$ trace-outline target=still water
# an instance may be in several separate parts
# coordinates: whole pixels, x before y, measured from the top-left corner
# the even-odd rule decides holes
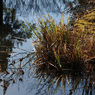
[[[0,95],[95,95],[95,73],[91,74],[93,73],[83,74],[82,72],[78,72],[64,71],[64,74],[58,75],[60,74],[57,74],[52,71],[51,72],[47,70],[35,70],[37,69],[32,66],[32,58],[30,54],[32,53],[33,49],[32,39],[26,32],[22,30],[21,26],[17,20],[17,19],[21,22],[26,25],[24,19],[28,21],[34,28],[35,26],[35,21],[37,24],[37,20],[36,15],[40,18],[43,18],[44,13],[47,17],[47,13],[54,18],[57,23],[59,24],[62,13],[64,14],[64,22],[67,23],[69,14],[70,14],[71,18],[74,19],[74,13],[75,13],[79,10],[84,8],[85,10],[88,6],[85,7],[79,3],[78,2],[79,0],[30,0],[3,0],[3,24],[0,30]],[[83,7],[81,9],[80,5],[81,6]]]

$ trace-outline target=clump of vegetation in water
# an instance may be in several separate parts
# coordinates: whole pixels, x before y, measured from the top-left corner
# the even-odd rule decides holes
[[[82,47],[82,53],[83,57],[82,57],[85,61],[85,62],[89,60],[90,61],[95,58],[95,10],[91,10],[90,12],[86,13],[78,20],[77,20],[74,22],[73,31],[76,31],[78,35],[82,36],[83,33],[83,39],[85,39],[81,41],[84,43]]]
[[[48,67],[50,69],[54,68],[58,71],[69,70],[82,70],[86,68],[86,63],[88,63],[94,58],[95,54],[95,48],[94,50],[95,45],[94,42],[95,44],[94,34],[89,35],[89,31],[88,33],[87,29],[83,28],[83,30],[79,29],[78,27],[74,27],[74,29],[70,29],[69,22],[69,20],[67,25],[65,25],[63,19],[63,14],[62,17],[61,22],[57,25],[55,21],[49,14],[47,19],[44,15],[44,19],[40,19],[38,18],[39,25],[38,25],[36,30],[35,30],[31,27],[27,21],[26,22],[31,29],[35,38],[33,43],[35,48],[35,57],[36,57],[34,62],[32,63],[35,65],[40,68],[41,67]],[[78,25],[80,21],[79,19],[79,22],[76,22],[77,24]],[[26,29],[28,30],[27,27]],[[76,25],[75,23],[74,25]]]

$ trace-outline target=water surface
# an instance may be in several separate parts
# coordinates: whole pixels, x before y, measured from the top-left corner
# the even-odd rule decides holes
[[[33,50],[32,43],[32,39],[26,32],[21,29],[22,26],[20,24],[17,20],[17,19],[26,25],[25,21],[23,20],[26,19],[34,28],[35,24],[35,20],[37,22],[36,14],[40,19],[45,13],[46,17],[48,12],[54,19],[59,24],[62,13],[64,14],[64,21],[66,24],[68,19],[69,13],[73,20],[74,18],[74,14],[72,14],[77,12],[75,11],[79,10],[78,7],[80,7],[81,3],[80,4],[75,0],[77,2],[73,2],[73,0],[69,0],[72,2],[68,3],[64,0],[15,0],[4,0],[3,3],[3,24],[1,28],[0,26],[0,95],[94,95],[95,91],[95,72],[93,73],[84,74],[81,72],[64,71],[64,73],[62,74],[58,74],[54,73],[54,71],[49,72],[48,70],[37,70],[32,66],[32,62],[30,54],[31,54]],[[28,64],[25,63],[29,62],[28,63]]]

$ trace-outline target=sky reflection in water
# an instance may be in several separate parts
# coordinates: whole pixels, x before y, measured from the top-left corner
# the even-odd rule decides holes
[[[24,66],[31,58],[31,56],[29,56],[30,52],[32,52],[33,47],[30,46],[32,46],[32,42],[31,38],[27,37],[27,34],[21,30],[21,25],[17,22],[16,18],[25,24],[24,19],[26,19],[31,25],[35,23],[34,20],[37,21],[36,16],[35,17],[34,12],[38,17],[42,17],[45,13],[47,16],[47,12],[55,19],[58,24],[59,20],[59,19],[64,11],[65,5],[62,0],[58,1],[60,0],[53,1],[55,0],[39,0],[41,1],[35,0],[30,0],[24,1],[26,0],[19,0],[17,3],[17,0],[14,0],[14,3],[12,0],[8,1],[4,0],[4,6],[5,6],[3,19],[4,25],[9,29],[7,30],[1,29],[0,32],[0,78],[1,82],[0,83],[0,95],[54,95],[82,95],[83,92],[83,95],[94,95],[95,91],[95,81],[94,77],[95,77],[94,73],[90,75],[89,76],[84,74],[84,75],[78,72],[78,73],[64,71],[64,74],[58,75],[60,74],[50,73],[55,71],[48,72],[48,70],[35,70],[37,69],[32,66],[31,62],[28,62],[30,63]],[[64,14],[64,20],[66,24],[68,18],[68,14]],[[14,11],[13,12],[13,13],[10,12]],[[20,40],[18,39],[19,37],[20,39]],[[20,63],[21,61],[21,65]]]

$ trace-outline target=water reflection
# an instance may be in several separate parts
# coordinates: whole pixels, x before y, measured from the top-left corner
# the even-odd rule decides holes
[[[3,0],[1,0],[0,7],[0,25],[4,24],[3,23]]]
[[[23,43],[21,42],[14,41],[17,39],[12,39],[11,36],[10,34],[9,36],[10,32],[6,31],[4,31],[0,30],[0,79],[2,80],[1,85],[3,88],[4,94],[2,95],[5,95],[7,89],[10,83],[11,80],[12,82],[12,75],[10,75],[10,78],[9,78],[5,76],[9,75],[9,72],[7,71],[9,60],[9,58],[12,57],[10,56],[16,52],[13,52],[13,49],[16,43],[18,43],[18,47],[20,43]]]
[[[62,73],[61,74],[53,70],[48,70],[48,68],[40,68],[35,70],[34,71],[32,66],[27,68],[27,70],[23,69],[23,67],[22,67],[12,68],[12,66],[14,67],[12,64],[11,68],[6,70],[8,71],[4,74],[3,75],[1,80],[0,78],[2,86],[1,84],[1,86],[5,89],[3,89],[5,94],[4,95],[6,94],[6,91],[9,86],[10,89],[10,85],[13,86],[10,84],[18,84],[16,83],[22,84],[23,82],[24,86],[26,83],[27,95],[30,95],[30,93],[33,93],[33,95],[59,95],[57,94],[62,95],[94,95],[95,91],[95,72],[91,73],[90,72],[86,73],[80,71],[80,72],[69,71],[67,70]],[[28,78],[27,79],[27,80],[24,79]],[[32,67],[32,71],[31,69]],[[30,73],[27,73],[28,72]]]
[[[0,23],[0,84],[3,89],[3,94],[0,92],[1,95],[5,95],[7,90],[7,89],[11,83],[15,83],[14,75],[15,73],[11,70],[9,73],[8,68],[8,64],[10,60],[8,59],[12,56],[10,55],[13,55],[17,52],[12,51],[15,50],[13,49],[20,46],[24,43],[22,42],[26,42],[26,38],[29,38],[27,33],[26,33],[23,31],[18,30],[20,31],[17,30],[20,29],[20,25],[21,26],[15,19],[16,14],[15,13],[15,9],[11,8],[13,9],[7,8],[0,3],[3,7],[0,12],[2,11],[2,15],[1,13],[0,18],[1,16],[0,21],[1,22],[3,23]],[[17,75],[23,75],[23,70],[19,70],[15,69],[18,70],[15,72],[18,72]],[[22,79],[20,76],[19,81],[22,81]]]
[[[94,4],[91,3],[87,4],[83,4],[85,3],[89,0],[84,0],[86,2],[82,2],[83,0],[67,0],[69,1],[65,0],[39,0],[14,0],[7,1],[9,0],[4,0],[3,13],[0,19],[2,23],[0,25],[2,24],[2,27],[0,27],[0,84],[2,88],[3,86],[3,95],[4,95],[9,92],[8,87],[10,90],[13,85],[11,84],[19,84],[23,83],[23,86],[27,86],[23,92],[28,91],[29,89],[30,92],[26,94],[31,95],[32,92],[33,94],[34,95],[54,95],[52,94],[59,95],[85,95],[94,95],[95,91],[95,70],[92,71],[94,72],[83,72],[65,71],[60,74],[57,72],[53,70],[49,71],[48,68],[40,69],[34,70],[33,66],[31,65],[32,61],[31,60],[33,59],[30,53],[24,45],[23,45],[26,40],[24,39],[27,39],[29,35],[28,35],[22,30],[20,30],[21,26],[17,21],[16,19],[18,19],[25,24],[22,20],[22,17],[24,17],[28,19],[29,23],[33,24],[30,19],[34,16],[34,13],[37,13],[38,16],[41,15],[45,14],[47,12],[51,13],[52,15],[56,14],[58,17],[58,14],[62,14],[62,12],[66,12],[68,11],[72,13],[71,20],[73,21],[84,14],[82,13],[85,13],[85,10],[89,10],[90,13],[90,9],[94,8]],[[18,53],[17,50],[18,49],[20,50],[19,46],[25,47],[26,48],[26,51],[22,50],[24,52],[19,51]],[[18,92],[17,92],[13,94],[17,95],[17,93],[22,94]],[[11,63],[10,61],[9,59],[11,59]],[[14,89],[15,90],[17,87],[14,88]],[[26,66],[29,65],[28,67]],[[29,79],[27,80],[24,79]],[[89,4],[89,8],[88,6]],[[3,20],[2,18],[3,16]],[[33,80],[34,78],[34,82]]]
[[[52,93],[48,95],[56,95],[60,94],[58,92],[60,89],[61,94],[59,95],[94,95],[95,91],[95,82],[94,78],[95,74],[94,76],[95,73],[89,73],[89,74],[81,72],[82,71],[78,72],[70,71],[65,71],[61,74],[59,74],[53,70],[51,70],[51,71],[45,68],[46,69],[41,68],[39,69],[37,69],[36,74],[38,75],[36,76],[39,80],[38,79],[40,85],[38,86],[37,95],[42,95],[46,94],[44,93],[45,94],[41,93],[45,87],[46,89],[46,91],[45,92],[50,93]],[[47,91],[48,89],[50,91],[48,92]]]

